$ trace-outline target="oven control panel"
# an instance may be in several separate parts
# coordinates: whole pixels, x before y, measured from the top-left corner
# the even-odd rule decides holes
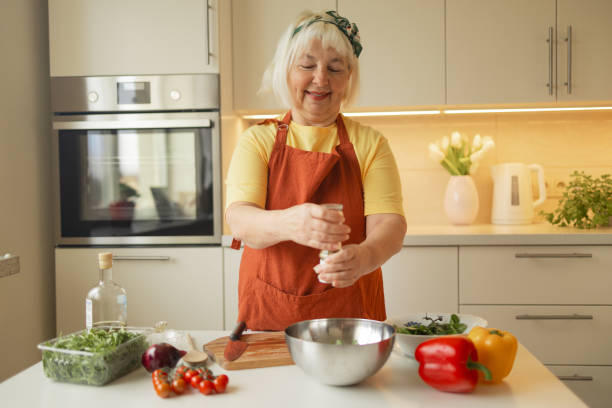
[[[218,110],[220,106],[219,101],[219,74],[197,74],[195,75],[131,76],[77,77],[51,77],[51,84],[52,111],[58,113],[145,111]]]

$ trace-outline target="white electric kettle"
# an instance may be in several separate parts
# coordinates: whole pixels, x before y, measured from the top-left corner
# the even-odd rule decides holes
[[[526,165],[521,163],[503,163],[491,167],[491,174],[494,182],[492,212],[492,224],[531,224],[534,214],[534,208],[544,202],[546,198],[546,193],[543,169],[541,165],[535,164]],[[533,202],[533,195],[531,179],[531,172],[537,172],[539,196],[537,200]]]

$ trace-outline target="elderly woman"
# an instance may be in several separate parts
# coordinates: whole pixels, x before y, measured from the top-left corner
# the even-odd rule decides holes
[[[245,245],[239,276],[239,320],[252,330],[282,330],[296,321],[328,317],[350,317],[382,320],[386,318],[381,265],[400,249],[407,228],[403,214],[400,181],[395,161],[387,141],[379,132],[342,116],[339,111],[356,97],[359,80],[358,58],[362,49],[357,27],[333,11],[302,14],[287,30],[279,42],[275,55],[264,75],[263,88],[271,89],[291,109],[284,116],[261,123],[246,130],[240,139],[231,162],[227,179],[227,206],[225,216],[234,238],[233,247],[238,248],[241,240]],[[325,203],[342,203],[342,211],[326,208]],[[332,252],[322,263],[319,259],[321,249]]]

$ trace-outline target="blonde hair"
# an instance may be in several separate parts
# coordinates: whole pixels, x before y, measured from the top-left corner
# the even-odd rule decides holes
[[[331,47],[347,60],[350,73],[349,80],[341,106],[345,108],[351,105],[357,98],[359,87],[359,66],[358,59],[355,55],[351,44],[346,36],[333,24],[316,22],[307,26],[308,21],[317,16],[324,18],[325,14],[305,11],[285,30],[278,43],[275,54],[264,73],[259,93],[271,92],[287,107],[292,107],[291,99],[287,81],[289,72],[297,56],[308,47],[313,40],[317,39],[321,40],[323,48]],[[295,29],[304,23],[304,26],[294,35]]]

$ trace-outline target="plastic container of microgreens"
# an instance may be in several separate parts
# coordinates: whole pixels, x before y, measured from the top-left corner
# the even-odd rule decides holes
[[[49,340],[37,345],[42,352],[43,369],[46,376],[56,381],[100,386],[112,381],[140,367],[142,355],[150,345],[150,336],[152,329],[135,327],[118,327],[102,326],[87,330],[83,330]]]

